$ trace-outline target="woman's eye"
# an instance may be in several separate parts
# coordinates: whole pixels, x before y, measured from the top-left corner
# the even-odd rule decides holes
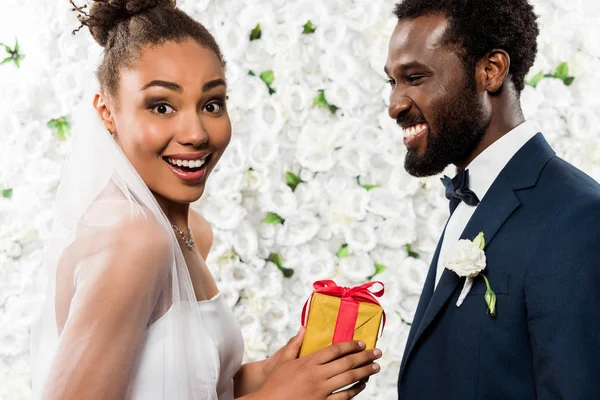
[[[211,102],[205,106],[205,110],[210,113],[218,113],[222,112],[224,107],[223,104],[222,104],[218,102]]]
[[[394,87],[395,85],[395,81],[392,79],[388,79],[387,82],[391,87]]]
[[[173,113],[175,110],[170,105],[166,104],[162,103],[164,104],[158,104],[152,107],[152,111],[157,114],[163,115],[167,115]]]

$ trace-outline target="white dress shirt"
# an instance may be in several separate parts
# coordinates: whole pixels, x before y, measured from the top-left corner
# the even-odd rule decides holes
[[[537,132],[531,122],[526,121],[503,136],[487,148],[480,154],[466,167],[469,171],[469,189],[473,191],[482,202],[486,194],[497,177],[511,159]],[[478,206],[470,206],[461,201],[448,221],[438,260],[435,284],[436,288],[444,269],[443,262],[445,254],[459,239]]]

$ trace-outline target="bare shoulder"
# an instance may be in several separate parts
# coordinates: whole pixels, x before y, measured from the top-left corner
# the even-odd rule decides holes
[[[190,209],[189,218],[191,230],[199,252],[204,259],[206,259],[213,243],[213,232],[210,224],[199,212],[191,208]]]

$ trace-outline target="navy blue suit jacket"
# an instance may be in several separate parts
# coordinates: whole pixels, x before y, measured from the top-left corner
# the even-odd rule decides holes
[[[487,266],[485,272],[497,297],[497,317],[486,315],[484,278],[477,277],[469,294],[460,308],[455,306],[464,281],[451,271],[444,271],[436,290],[433,291],[440,244],[436,250],[411,327],[398,380],[399,399],[447,400],[586,399],[600,399],[600,185],[582,172],[556,156],[539,132],[518,151],[499,175],[477,208],[460,238],[473,240],[480,231],[485,233]]]

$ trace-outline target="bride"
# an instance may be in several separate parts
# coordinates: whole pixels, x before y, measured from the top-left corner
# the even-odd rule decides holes
[[[97,75],[100,87],[91,106],[77,111],[72,152],[64,168],[56,200],[52,237],[47,247],[48,294],[42,317],[32,335],[33,387],[36,398],[53,399],[252,399],[349,399],[364,389],[364,381],[380,369],[374,361],[382,355],[379,350],[364,351],[364,342],[339,343],[299,359],[302,331],[274,355],[263,361],[242,365],[243,345],[240,329],[220,293],[204,261],[212,242],[211,226],[189,206],[203,194],[207,178],[230,142],[231,126],[226,107],[226,85],[223,57],[212,35],[200,24],[175,7],[171,0],[94,0],[90,9],[75,6],[81,22],[105,50]]]

